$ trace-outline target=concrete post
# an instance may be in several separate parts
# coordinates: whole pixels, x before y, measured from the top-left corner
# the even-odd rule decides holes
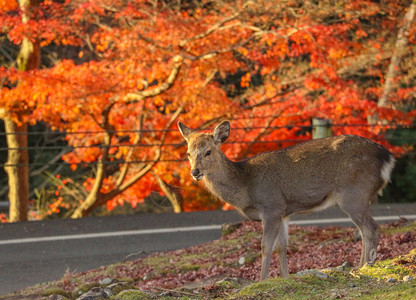
[[[313,118],[312,123],[312,133],[313,139],[323,138],[332,136],[332,120],[320,118]]]

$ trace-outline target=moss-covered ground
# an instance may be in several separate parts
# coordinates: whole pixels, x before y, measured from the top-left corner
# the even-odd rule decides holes
[[[383,226],[379,247],[378,261],[372,266],[367,265],[360,269],[350,268],[358,261],[361,242],[357,238],[354,228],[344,228],[290,227],[291,238],[288,253],[291,276],[287,280],[275,276],[278,274],[277,257],[272,264],[271,279],[257,283],[260,266],[260,245],[261,229],[257,223],[246,222],[234,231],[213,242],[198,246],[165,253],[156,253],[143,258],[102,267],[98,269],[80,273],[67,273],[59,280],[31,287],[6,296],[0,296],[0,299],[52,299],[75,299],[92,289],[106,289],[108,285],[103,279],[111,280],[113,286],[111,299],[312,299],[416,299],[416,222],[400,222]],[[301,276],[295,273],[307,269],[317,269],[326,276],[318,276],[314,273]],[[348,262],[340,267],[344,261]]]

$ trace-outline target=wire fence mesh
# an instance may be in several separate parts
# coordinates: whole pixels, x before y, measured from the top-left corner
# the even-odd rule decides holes
[[[52,131],[48,130],[42,131],[33,131],[13,133],[0,132],[0,139],[5,139],[6,136],[11,134],[20,135],[27,135],[28,137],[51,136],[61,137],[61,141],[65,145],[32,145],[24,147],[14,147],[0,146],[0,167],[23,166],[31,166],[35,167],[48,165],[53,166],[67,164],[63,159],[56,162],[45,163],[35,162],[16,164],[9,164],[4,162],[8,151],[39,151],[43,152],[50,151],[60,151],[65,154],[78,149],[98,149],[137,148],[148,148],[159,147],[166,148],[170,147],[177,148],[185,146],[185,142],[175,142],[161,144],[157,142],[141,143],[135,143],[131,144],[125,143],[115,143],[108,145],[99,143],[90,145],[70,145],[66,144],[65,137],[73,135],[78,135],[91,136],[107,133],[117,136],[121,136],[127,134],[154,134],[168,132],[178,132],[178,129],[144,129],[140,130],[123,130],[99,131],[95,130],[87,131]],[[380,128],[384,133],[388,130],[406,129],[411,130],[415,129],[414,125],[403,125],[392,123],[390,124],[330,124],[333,129],[338,127],[345,128]],[[300,135],[297,139],[289,139],[255,140],[254,141],[244,140],[232,140],[225,143],[227,144],[269,144],[292,143],[298,143],[306,141],[312,138],[305,138]],[[108,161],[90,161],[71,163],[71,165],[83,166],[85,167],[100,164],[110,165],[113,164],[131,164],[154,163],[155,161],[150,159],[138,160],[133,160],[113,159]],[[416,144],[416,133],[405,137],[392,135],[387,138],[390,143],[410,144],[412,145]],[[313,125],[293,125],[271,126],[266,128],[268,132],[284,129],[296,129],[304,131],[312,131]],[[233,127],[232,130],[249,132],[255,130],[264,130],[266,127],[258,126],[250,126],[246,127]],[[175,159],[164,158],[156,161],[163,163],[183,163],[187,158]],[[385,136],[381,135],[372,139],[376,142],[386,140]],[[411,151],[400,155],[409,156],[415,155],[415,152]]]

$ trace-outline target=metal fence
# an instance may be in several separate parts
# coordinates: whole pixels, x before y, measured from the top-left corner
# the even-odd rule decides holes
[[[143,143],[129,144],[119,143],[108,145],[101,144],[70,146],[65,141],[65,136],[76,135],[94,135],[106,133],[103,131],[89,131],[67,132],[46,130],[44,131],[34,131],[15,133],[18,135],[27,135],[29,138],[38,140],[49,139],[46,137],[53,137],[53,143],[40,145],[35,143],[25,147],[12,148],[5,146],[0,146],[0,168],[11,166],[27,166],[34,170],[38,167],[43,170],[47,170],[52,168],[56,169],[71,165],[61,159],[63,155],[77,149],[83,149],[94,148],[98,149],[115,148],[123,148],[172,147],[178,149],[186,145],[184,141],[179,141],[175,143],[166,143],[162,145],[159,143]],[[405,144],[411,146],[416,145],[416,130],[414,125],[405,126],[396,124],[370,125],[368,124],[333,124],[330,122],[316,122],[312,125],[296,125],[274,126],[267,127],[267,132],[272,132],[276,130],[289,129],[296,129],[301,133],[309,132],[315,134],[315,131],[321,131],[320,134],[329,135],[332,129],[341,128],[360,128],[371,131],[375,127],[382,129],[383,135],[372,139],[376,141],[387,140],[391,143],[400,145]],[[55,159],[48,162],[30,161],[29,164],[6,164],[7,154],[9,150],[25,151],[41,153],[50,152],[54,153]],[[311,139],[302,137],[300,133],[299,138],[293,139],[259,140],[252,141],[242,140],[231,140],[226,143],[230,144],[274,144],[278,145],[282,143],[298,143]],[[131,134],[142,134],[140,135],[150,134],[171,133],[179,131],[176,129],[154,129],[150,130],[123,130],[105,131],[109,133],[120,136]],[[70,164],[85,167],[93,167],[99,163],[111,165],[145,163],[155,162],[151,160],[131,160],[127,161],[120,159],[119,160],[100,162],[95,161],[74,163]],[[261,126],[251,126],[249,127],[233,127],[232,131],[240,131],[249,132],[255,130],[264,130],[265,128]],[[182,163],[187,160],[185,157],[180,159],[164,159],[158,160],[158,162],[173,163]],[[3,183],[3,188],[0,186],[0,195],[5,193],[7,189],[7,177],[0,179]],[[7,201],[0,201],[0,212],[6,212],[9,205]],[[399,130],[412,132],[405,135],[392,134],[395,130]],[[4,139],[3,145],[6,145],[5,141],[6,136],[10,133],[0,132],[0,141]],[[404,154],[400,153],[401,156],[415,156],[414,147],[413,150]],[[240,133],[235,136],[241,136]]]
[[[39,145],[15,148],[4,146],[0,148],[0,167],[17,166],[44,166],[46,163],[40,163],[32,162],[28,164],[9,164],[1,161],[2,156],[4,161],[9,150],[28,151],[59,151],[65,154],[77,149],[83,149],[94,148],[98,149],[113,148],[134,148],[169,147],[173,147],[177,148],[185,146],[184,142],[166,143],[162,144],[156,143],[143,143],[129,144],[119,143],[108,145],[101,144],[72,146],[66,145]],[[296,125],[274,126],[267,127],[268,132],[284,129],[292,129],[296,128],[303,132],[307,131],[311,132],[318,127],[333,128],[340,127],[345,128],[350,127],[363,128],[380,127],[384,130],[395,129],[403,129],[414,130],[414,126],[404,126],[396,124],[370,125],[368,124],[327,124],[301,125]],[[85,131],[71,132],[49,131],[18,132],[16,135],[26,135],[32,137],[53,136],[62,136],[62,142],[65,136],[72,135],[93,135],[106,133],[103,131]],[[311,138],[304,138],[300,137],[297,139],[257,140],[253,141],[237,140],[226,142],[228,144],[264,144],[297,143],[309,140]],[[148,133],[152,134],[166,132],[176,132],[177,129],[154,129],[150,130],[123,130],[105,131],[108,133],[119,135],[135,133],[145,134]],[[389,136],[387,140],[391,143],[401,143],[416,144],[416,133],[412,136],[407,137],[393,136]],[[150,160],[128,161],[118,160],[114,161],[101,162],[104,164],[121,164],[126,163],[130,164],[141,163],[150,163],[155,161]],[[250,127],[233,127],[232,131],[242,131],[261,130],[265,128],[257,125]],[[187,159],[164,159],[158,160],[158,162],[181,163]],[[92,162],[84,162],[74,163],[74,165],[95,165],[99,162],[94,161]],[[46,164],[50,166],[64,164],[67,162],[61,161]],[[386,139],[384,136],[372,139],[377,142]],[[0,139],[11,133],[0,132]],[[410,152],[404,155],[414,155],[414,152]]]

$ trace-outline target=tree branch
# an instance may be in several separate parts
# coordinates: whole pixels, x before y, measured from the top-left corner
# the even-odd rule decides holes
[[[272,122],[281,115],[282,112],[278,113],[280,114],[276,114],[271,117],[267,123],[260,131],[258,134],[251,142],[247,147],[242,154],[242,157],[246,157],[250,152],[254,144],[262,137],[267,134],[268,129],[271,125]]]
[[[153,158],[152,162],[145,164],[141,164],[145,166],[135,175],[136,176],[131,177],[128,181],[121,185],[115,188],[111,191],[105,194],[101,194],[99,199],[94,206],[98,206],[103,204],[123,192],[134,184],[151,170],[159,161],[161,157],[162,153],[161,149],[164,144],[167,134],[167,130],[178,117],[184,108],[181,105],[172,116],[166,125],[162,135],[160,145],[157,147],[155,156]]]
[[[124,181],[128,171],[129,167],[130,164],[128,163],[134,151],[134,147],[130,147],[128,154],[127,154],[125,159],[125,163],[122,168],[121,172],[117,180],[116,184],[116,188],[119,188]],[[133,140],[133,144],[138,144],[142,137],[141,132],[141,131],[143,127],[144,113],[145,103],[143,103],[143,108],[141,114],[140,112],[139,121],[139,126],[134,142]]]
[[[179,188],[171,185],[167,183],[158,176],[155,172],[151,171],[152,175],[156,178],[157,181],[159,186],[171,203],[174,211],[176,213],[180,213],[182,210],[181,203],[183,202],[183,198]]]
[[[65,147],[63,150],[58,153],[55,157],[51,159],[41,167],[39,169],[33,170],[29,173],[30,178],[31,177],[34,177],[39,175],[42,173],[52,165],[62,158],[63,155],[71,151],[71,147]]]
[[[128,104],[136,102],[143,100],[147,98],[156,96],[168,90],[172,86],[178,75],[181,67],[183,63],[183,57],[180,55],[176,55],[173,59],[174,65],[166,81],[157,87],[149,89],[136,93],[128,93],[123,100],[124,103]]]
[[[180,47],[184,47],[187,43],[195,40],[204,38],[208,36],[218,29],[226,23],[236,18],[240,15],[240,12],[237,12],[226,18],[220,22],[217,23],[212,26],[204,32],[200,34],[198,34],[188,39],[181,40],[179,43]]]

